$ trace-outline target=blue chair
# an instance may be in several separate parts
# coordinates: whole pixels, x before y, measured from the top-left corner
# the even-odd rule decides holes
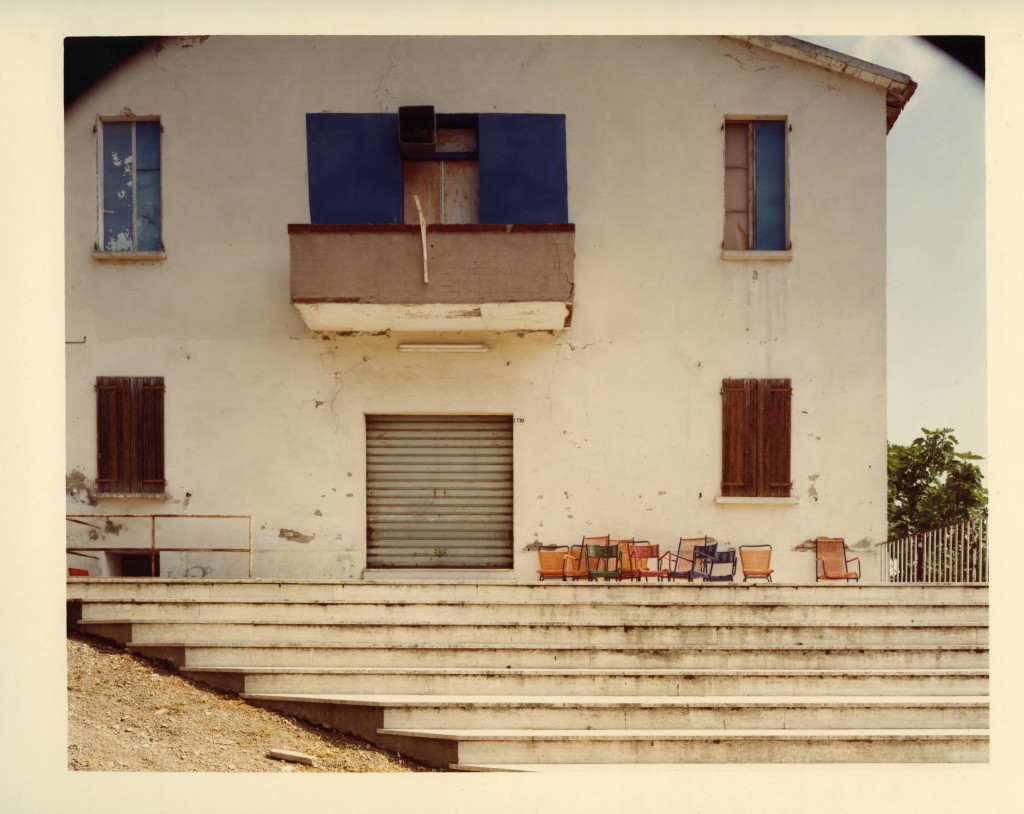
[[[734,549],[725,551],[715,552],[707,556],[703,556],[699,564],[695,563],[694,577],[699,577],[706,581],[717,582],[734,581],[737,565],[737,553]],[[731,570],[727,573],[714,574],[715,565],[731,565]]]
[[[667,577],[670,581],[674,579],[685,579],[691,582],[694,576],[702,576],[701,568],[705,559],[714,555],[717,549],[717,543],[707,543],[707,537],[699,538],[681,538],[675,555],[668,551],[668,570]]]

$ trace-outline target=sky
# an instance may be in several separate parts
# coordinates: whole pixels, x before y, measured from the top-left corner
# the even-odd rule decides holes
[[[952,428],[961,449],[987,457],[985,340],[986,312],[984,83],[953,60],[921,39],[908,37],[849,37],[800,35],[801,39],[910,75],[919,86],[887,137],[888,325],[888,438],[891,443],[908,444],[921,434],[920,429]]]

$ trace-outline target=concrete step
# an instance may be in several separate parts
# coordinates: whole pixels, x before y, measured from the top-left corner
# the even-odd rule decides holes
[[[626,695],[636,696],[853,695],[859,696],[954,695],[982,696],[988,693],[988,671],[983,669],[777,670],[680,669],[675,670],[631,669],[372,668],[225,667],[214,666],[182,668],[183,674],[229,691],[253,693],[493,695]]]
[[[590,646],[519,644],[478,645],[474,644],[327,644],[199,642],[189,643],[157,643],[133,640],[128,647],[145,655],[160,657],[163,652],[185,650],[184,666],[281,667],[349,667],[520,668],[757,669],[883,669],[986,668],[988,663],[988,648],[974,646],[946,645],[707,645],[703,646],[669,645],[652,648],[644,645]]]
[[[640,602],[656,597],[664,601],[695,603],[707,601],[769,601],[793,603],[845,602],[850,601],[988,603],[987,584],[795,584],[735,583],[731,584],[595,582],[563,583],[556,581],[518,583],[501,581],[473,583],[458,581],[424,582],[325,581],[293,580],[106,578],[68,578],[67,599],[208,600],[212,599],[320,602],[343,601],[375,601],[532,600]]]
[[[324,695],[298,694],[246,694],[246,701],[367,738],[379,728],[520,729],[882,729],[983,729],[989,726],[989,701],[987,697],[950,696],[860,697],[851,696],[741,697],[714,696],[692,697],[666,696],[538,696],[527,698],[518,696]]]
[[[338,620],[330,623],[334,629],[333,641],[345,643],[380,642],[382,629],[387,628],[388,641],[396,644],[419,643],[532,643],[596,645],[642,644],[647,645],[690,644],[761,644],[769,641],[778,644],[963,644],[984,645],[988,643],[988,626],[952,620],[945,624],[869,625],[845,622],[831,623],[826,621],[787,625],[762,622],[725,625],[681,625],[654,620],[644,623],[607,624],[585,621],[568,626],[562,623],[450,622],[395,622],[381,617],[375,620],[359,621]],[[86,604],[90,617],[107,624],[91,605]],[[184,620],[154,615],[149,620],[164,618],[164,623]],[[141,616],[125,614],[106,619],[132,617],[143,620]],[[202,609],[203,621],[215,621]]]
[[[887,626],[962,624],[987,625],[988,606],[975,604],[897,604],[853,600],[839,604],[733,601],[694,603],[668,602],[620,603],[483,601],[306,603],[183,602],[165,603],[123,601],[83,602],[80,608],[83,622],[119,621],[238,622],[273,624],[329,625],[338,622],[386,623],[624,625],[659,623],[692,626],[751,624],[801,625],[830,623]]]
[[[914,730],[868,729],[856,731],[818,730],[561,730],[381,729],[380,735],[404,746],[403,753],[437,764],[446,759],[449,765],[548,763],[633,764],[652,763],[834,763],[986,762],[988,758],[988,730]],[[453,751],[458,760],[450,761]]]
[[[438,766],[476,772],[582,766],[678,766],[685,763],[985,761],[988,754],[988,590],[978,585],[747,585],[466,582],[361,582],[123,579],[68,580],[83,630],[119,641],[137,652],[171,660],[188,676],[243,694],[253,702],[346,731]]]

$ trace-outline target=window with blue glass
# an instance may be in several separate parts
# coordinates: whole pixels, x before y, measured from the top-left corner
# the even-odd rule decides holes
[[[789,249],[787,213],[786,162],[786,122],[782,120],[726,120],[725,125],[725,215],[723,248],[728,251],[758,250],[763,251],[783,251]]]
[[[565,115],[558,114],[437,114],[438,142],[434,153],[411,158],[401,154],[398,113],[319,113],[306,116],[310,216],[312,224],[399,224],[413,222],[410,193],[416,194],[430,222],[497,224],[559,224],[568,223]]]
[[[157,252],[162,250],[161,221],[161,126],[159,120],[118,120],[101,122],[100,146],[101,194],[102,208],[100,222],[100,250],[106,252]]]

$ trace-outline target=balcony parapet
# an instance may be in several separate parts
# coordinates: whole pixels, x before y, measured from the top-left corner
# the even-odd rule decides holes
[[[308,328],[327,331],[361,331],[563,330],[569,326],[573,303],[575,226],[571,224],[451,225],[427,225],[426,238],[429,282],[424,282],[423,246],[419,225],[389,224],[330,225],[290,224],[291,299]]]

